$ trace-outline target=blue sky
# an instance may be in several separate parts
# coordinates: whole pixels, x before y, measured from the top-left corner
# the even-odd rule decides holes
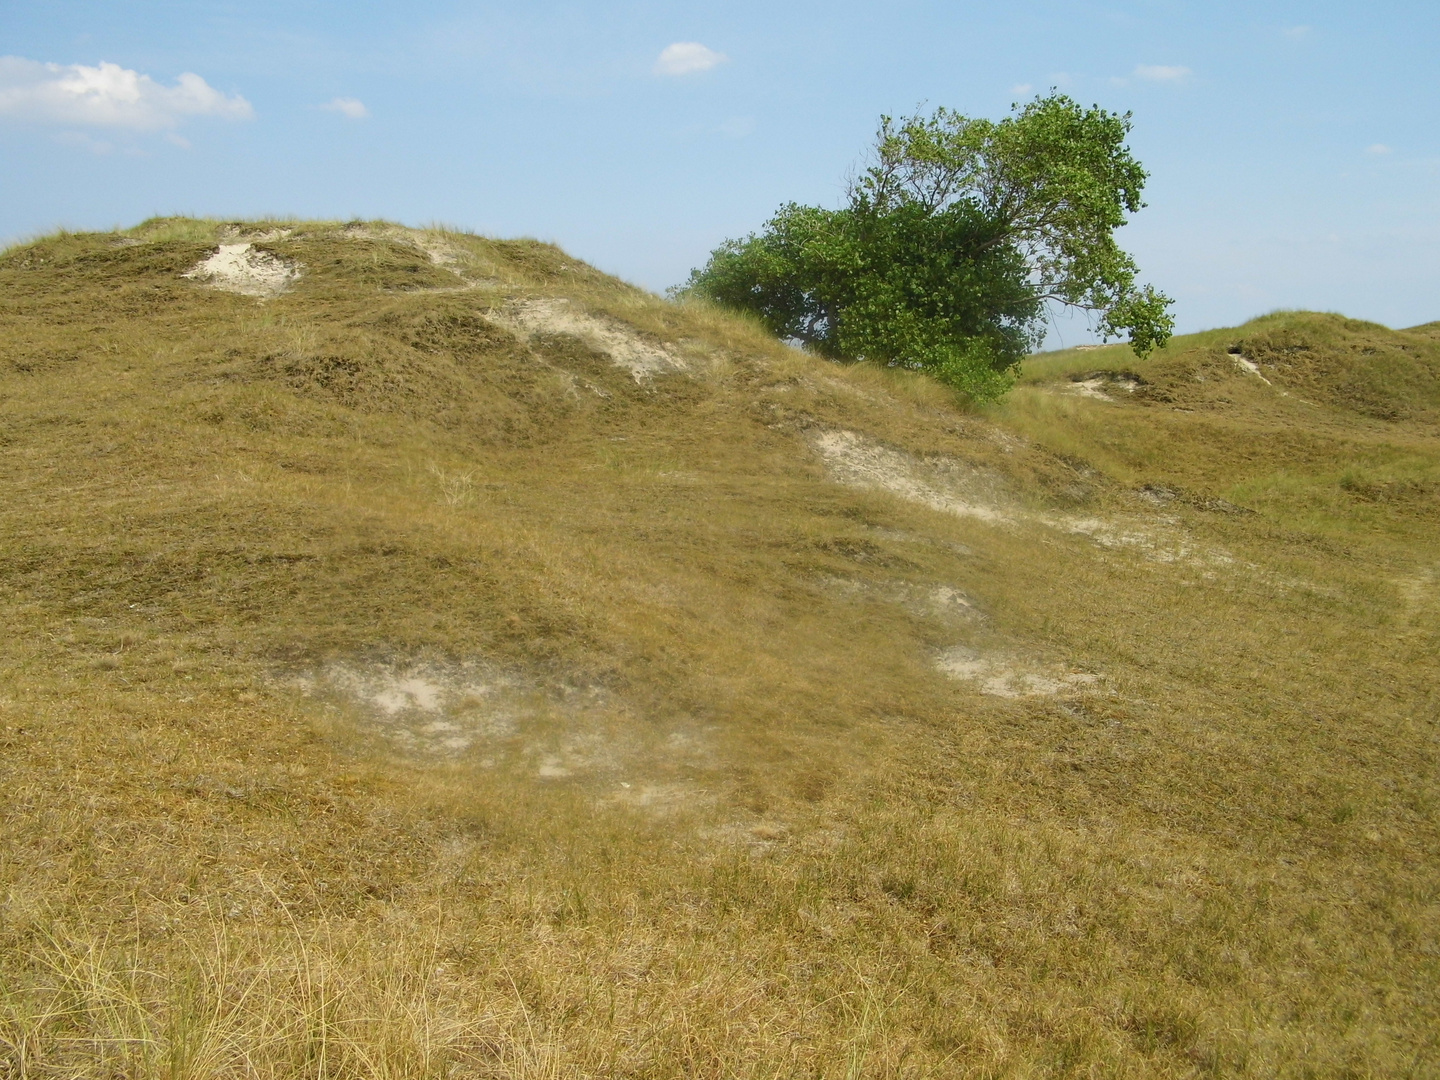
[[[629,280],[656,290],[681,280],[722,239],[752,231],[786,200],[835,206],[881,115],[941,105],[998,118],[1014,103],[1056,86],[1083,102],[1135,113],[1131,147],[1151,173],[1146,207],[1121,235],[1148,280],[1175,297],[1180,331],[1232,324],[1280,306],[1333,310],[1399,327],[1440,318],[1440,3],[1040,2],[770,2],[688,3],[270,2],[0,2],[0,114],[0,241],[56,228],[106,228],[166,212],[223,216],[384,217],[415,225],[441,221],[498,236],[536,235]],[[1060,321],[1050,344],[1086,340],[1083,321]]]

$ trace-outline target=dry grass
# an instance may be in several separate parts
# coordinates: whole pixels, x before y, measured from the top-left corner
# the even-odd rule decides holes
[[[1096,352],[1039,358],[1009,404],[979,416],[903,372],[836,368],[775,344],[750,323],[627,289],[544,245],[382,225],[164,221],[111,235],[51,237],[0,256],[0,609],[9,630],[0,657],[0,1076],[1431,1076],[1439,1069],[1440,890],[1435,739],[1440,583],[1433,488],[1440,448],[1422,386],[1433,340],[1294,315],[1173,345],[1143,369]],[[829,478],[813,437],[847,430],[1004,504],[1010,525],[963,517]],[[508,303],[559,296],[681,356],[692,373],[638,381],[581,337],[542,333],[523,340],[485,317]],[[261,304],[180,278],[223,236],[242,236],[305,267],[294,292]],[[959,647],[998,666],[1099,675],[1056,694],[998,698],[938,670],[935,657]],[[1134,367],[1153,389],[1111,403],[1056,393],[1069,372]],[[1336,354],[1408,357],[1388,420],[1382,363],[1351,393]],[[1225,350],[1263,338],[1277,360],[1255,380]]]

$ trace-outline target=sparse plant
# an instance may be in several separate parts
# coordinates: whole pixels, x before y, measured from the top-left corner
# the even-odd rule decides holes
[[[293,359],[302,360],[310,358],[316,351],[320,338],[317,328],[309,324],[302,323],[285,325],[286,354]]]
[[[449,507],[456,508],[470,504],[474,497],[474,470],[447,470],[437,463],[431,462],[427,467],[430,474],[436,482],[442,502]]]

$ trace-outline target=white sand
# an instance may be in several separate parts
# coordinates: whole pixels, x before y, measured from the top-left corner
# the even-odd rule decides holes
[[[216,252],[200,262],[182,276],[205,283],[216,289],[261,298],[273,297],[287,290],[300,275],[299,266],[267,252],[257,250],[248,242],[221,244]]]
[[[943,512],[993,523],[1003,523],[1012,520],[1004,511],[980,502],[974,489],[983,483],[977,475],[958,466],[948,468],[919,461],[908,455],[872,442],[853,432],[841,430],[822,433],[812,439],[812,444],[836,480],[848,486],[884,490]]]
[[[501,312],[491,314],[492,321],[526,334],[558,333],[576,336],[612,359],[615,364],[628,370],[637,383],[644,383],[657,375],[685,372],[688,365],[665,346],[648,342],[635,331],[617,322],[592,315],[576,308],[566,299],[538,299],[514,302]]]
[[[987,695],[1008,698],[1058,695],[1067,692],[1075,692],[1098,683],[1100,677],[1093,674],[1055,670],[1043,673],[1035,670],[1027,670],[1016,661],[980,655],[961,646],[943,651],[936,659],[936,668],[957,680],[977,683],[980,692]]]

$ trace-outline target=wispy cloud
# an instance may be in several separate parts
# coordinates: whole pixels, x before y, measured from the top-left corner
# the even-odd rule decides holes
[[[1366,149],[1366,153],[1373,155],[1386,155],[1391,153],[1392,149],[1387,145],[1380,143],[1370,145]]]
[[[1287,38],[1298,40],[1307,37],[1312,31],[1312,27],[1305,25],[1298,25],[1289,27],[1283,28],[1281,32]]]
[[[1028,95],[1034,89],[1032,84],[1028,83],[1019,83],[1014,85],[1010,88],[1010,92],[1018,96]]]
[[[654,66],[654,72],[659,75],[672,76],[681,76],[709,70],[727,61],[728,57],[697,42],[677,42],[669,45],[659,54]]]
[[[173,128],[189,118],[209,116],[232,120],[250,119],[254,114],[251,105],[241,96],[223,94],[193,72],[180,75],[174,86],[164,86],[147,75],[104,61],[97,66],[53,64],[9,56],[0,58],[0,117],[25,121],[142,130]]]
[[[1133,74],[1137,78],[1150,81],[1165,82],[1173,82],[1182,80],[1192,74],[1191,69],[1181,66],[1157,65],[1138,65],[1134,70]]]
[[[351,120],[360,120],[368,118],[370,114],[366,106],[358,99],[350,97],[336,97],[318,107],[322,109],[338,113]]]

